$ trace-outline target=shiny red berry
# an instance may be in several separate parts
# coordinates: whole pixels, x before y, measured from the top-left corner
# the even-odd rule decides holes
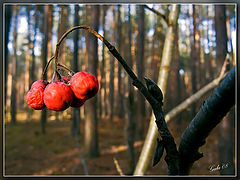
[[[96,95],[97,91],[98,93],[99,86],[97,78],[89,73],[85,72],[77,72],[71,77],[70,82],[70,86],[75,96],[79,99],[84,99],[86,100]]]
[[[62,82],[53,82],[55,83],[48,84],[44,91],[44,97],[43,97],[45,105],[46,105],[48,109],[56,111],[62,111],[68,108],[72,102],[73,100],[73,94],[71,88],[66,84]]]

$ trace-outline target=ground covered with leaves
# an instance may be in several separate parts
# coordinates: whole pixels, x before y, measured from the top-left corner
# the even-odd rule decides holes
[[[79,157],[78,150],[75,138],[71,136],[71,120],[58,121],[54,120],[47,122],[46,134],[41,134],[41,126],[39,121],[20,122],[15,125],[12,125],[8,123],[5,124],[5,160],[4,166],[6,175],[84,175],[84,171]],[[115,118],[113,123],[108,123],[108,120],[99,120],[99,140],[100,156],[96,158],[92,158],[84,157],[89,171],[89,175],[110,175],[119,176],[113,158],[117,160],[124,174],[128,173],[128,156],[124,133],[124,120]],[[217,166],[218,164],[217,127],[210,135],[207,140],[207,143],[200,150],[205,156],[195,163],[191,172],[192,175],[219,175],[219,171],[210,171],[209,167],[213,165]],[[180,138],[183,131],[189,122],[179,124],[173,119],[169,124],[169,128],[175,138],[177,145],[179,144]],[[160,162],[154,167],[150,165],[145,175],[167,175],[167,166],[163,157]],[[138,159],[143,143],[143,141],[135,141],[135,147],[136,159]],[[81,121],[81,130],[79,140],[81,151],[84,155],[83,139],[84,125]],[[149,119],[145,121],[148,123]]]

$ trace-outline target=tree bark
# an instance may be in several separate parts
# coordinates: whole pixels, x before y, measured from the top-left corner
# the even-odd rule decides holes
[[[47,63],[48,47],[47,49],[48,39],[48,15],[49,5],[45,5],[44,8],[44,18],[43,20],[44,24],[44,28],[43,30],[44,36],[42,48],[42,65],[43,71]],[[47,113],[46,108],[44,108],[41,113],[41,119],[42,133],[45,134],[46,132]],[[46,73],[44,77],[46,80]]]
[[[98,139],[98,128],[97,111],[96,113],[97,105],[97,96],[94,97],[87,102],[85,104],[86,115],[85,118],[85,154],[89,157],[95,157],[99,156]],[[91,34],[90,36],[89,34],[89,42],[88,57],[87,68],[89,73],[94,74],[92,75],[97,76],[98,56],[98,45],[97,38]],[[91,7],[92,12],[91,21],[90,27],[91,26],[97,33],[99,26],[99,5],[95,5]]]
[[[169,15],[169,25],[165,41],[163,50],[161,66],[159,74],[158,83],[158,85],[162,91],[164,96],[167,83],[169,69],[170,69],[169,65],[170,65],[172,57],[172,51],[174,39],[174,35],[175,29],[177,22],[179,11],[180,6],[178,5],[172,5],[172,8]],[[134,175],[142,175],[145,173],[150,161],[151,155],[153,154],[154,148],[156,142],[157,134],[157,127],[154,121],[154,115],[152,114],[146,138],[145,139],[143,147],[134,172]]]
[[[101,94],[100,98],[101,96],[102,109],[102,113],[103,117],[106,117],[108,113],[107,103],[108,103],[106,99],[107,95],[106,78],[106,69],[105,65],[106,67],[105,56],[105,46],[103,43],[102,50],[102,61],[101,78]],[[106,11],[108,7],[107,6],[103,6],[102,10],[103,12],[102,19],[103,33],[103,37],[105,37],[105,21]]]
[[[8,55],[9,51],[7,46],[9,41],[10,25],[10,23],[12,15],[11,11],[12,9],[10,5],[6,5],[5,8],[5,36],[4,34],[5,38],[5,42],[4,40],[5,44],[4,43],[5,47],[5,53],[4,51],[5,58],[4,56],[5,60],[5,65],[4,63],[5,67],[5,74],[4,83],[5,81],[4,88],[4,103],[6,106],[7,94],[7,85],[8,69]],[[5,109],[5,114],[6,112],[6,107]]]
[[[197,160],[204,156],[203,154],[198,152],[199,147],[205,144],[205,140],[214,127],[219,124],[222,119],[235,103],[235,68],[233,68],[226,76],[220,84],[203,104],[200,110],[192,121],[183,133],[181,137],[179,148],[180,162],[180,175],[188,175],[193,164]]]
[[[116,107],[118,117],[123,118],[124,112],[123,103],[122,82],[122,78],[121,76],[122,68],[120,63],[118,63],[118,87],[117,92],[118,90],[117,103],[117,109]],[[117,28],[116,37],[117,47],[120,54],[121,54],[122,50],[121,42],[122,40],[122,32],[121,13],[121,5],[118,5],[117,12]]]
[[[141,81],[143,80],[144,68],[144,35],[145,31],[144,30],[145,27],[144,22],[145,24],[144,17],[144,6],[140,5],[139,7],[138,5],[138,27],[137,46],[137,73],[138,77]],[[143,139],[144,131],[144,126],[145,108],[145,100],[143,96],[139,91],[138,93],[138,104],[137,108],[138,110],[137,114],[136,133],[136,139]]]
[[[15,4],[13,7],[14,26],[13,39],[13,48],[14,50],[12,64],[12,81],[11,98],[11,122],[12,124],[16,124],[16,92],[17,74],[17,28],[18,24],[17,15],[17,7]]]
[[[71,132],[72,136],[76,136],[76,135],[80,134],[80,109],[78,108],[73,108],[72,117],[72,127]],[[72,65],[72,69],[74,72],[78,72],[78,49],[79,31],[75,31],[74,34],[74,57]],[[79,24],[79,14],[78,16],[79,9],[79,5],[75,5],[74,8],[75,12],[74,13],[74,26],[78,26]]]
[[[128,148],[128,158],[129,156],[128,173],[126,174],[133,174],[133,173],[135,166],[135,161],[134,144],[135,124],[133,116],[134,116],[134,94],[133,87],[131,82],[132,82],[130,77],[128,77],[128,81],[127,92],[129,92],[125,94],[125,106],[124,104],[126,115],[125,132],[125,136]],[[130,5],[128,5],[128,63],[130,68],[132,68],[132,56],[131,51],[132,45],[131,47],[132,37],[132,27],[130,9]]]
[[[198,88],[199,80],[198,82],[199,76],[198,69],[199,69],[200,51],[199,52],[200,44],[199,39],[198,24],[198,20],[195,5],[192,6],[193,12],[193,26],[194,30],[193,35],[193,42],[191,50],[191,74],[192,90],[192,94],[196,93],[196,92]],[[196,113],[196,104],[193,104],[191,109],[192,113],[193,118],[194,117]]]
[[[111,56],[110,59],[110,74],[109,91],[109,97],[110,113],[110,122],[114,122],[113,121],[114,108],[113,110],[114,102],[114,57]],[[114,33],[116,29],[116,23],[114,20],[112,23],[112,28],[113,32],[112,37],[112,42],[116,41],[115,40],[115,35]],[[113,8],[113,19],[115,19],[115,11]]]

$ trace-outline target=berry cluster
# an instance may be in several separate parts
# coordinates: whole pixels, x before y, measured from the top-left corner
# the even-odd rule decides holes
[[[32,108],[36,110],[40,110],[46,107],[51,110],[57,111],[61,111],[66,110],[69,106],[77,108],[82,106],[85,102],[87,100],[95,96],[98,91],[99,87],[97,78],[89,73],[85,72],[76,72],[69,80],[66,76],[62,76],[62,81],[60,81],[49,83],[44,80],[39,80],[34,82],[31,87],[26,96],[27,104]]]

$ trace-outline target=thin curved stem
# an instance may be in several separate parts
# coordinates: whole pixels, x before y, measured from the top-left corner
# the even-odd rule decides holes
[[[64,65],[60,63],[58,63],[57,66],[59,66],[68,71],[72,73],[73,74],[74,74],[76,73]]]
[[[46,65],[42,74],[42,80],[44,80],[44,77],[48,67],[51,62],[54,58],[56,56],[52,56]]]

